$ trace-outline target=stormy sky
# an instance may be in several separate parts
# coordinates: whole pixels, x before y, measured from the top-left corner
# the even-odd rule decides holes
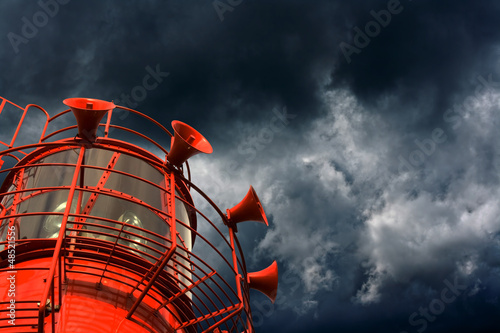
[[[500,5],[497,1],[408,0],[312,1],[282,0],[158,1],[20,1],[0,1],[0,95],[22,106],[33,103],[44,107],[52,115],[65,109],[62,100],[69,97],[93,97],[138,109],[169,127],[174,118],[188,123],[205,135],[215,149],[212,155],[193,157],[190,163],[194,181],[222,207],[232,207],[253,184],[271,221],[269,228],[250,223],[239,228],[238,236],[247,256],[249,270],[260,270],[277,259],[280,272],[278,299],[274,305],[257,292],[251,294],[256,332],[499,332],[500,303]],[[0,128],[5,132],[9,126],[3,119]],[[125,127],[134,121],[123,117]]]

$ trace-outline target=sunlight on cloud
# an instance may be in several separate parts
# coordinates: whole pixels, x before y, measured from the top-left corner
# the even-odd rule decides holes
[[[464,112],[460,124],[455,130],[456,139],[438,150],[429,160],[425,167],[394,177],[385,189],[382,198],[384,208],[364,211],[367,217],[366,228],[363,233],[361,252],[368,260],[371,270],[368,279],[358,291],[356,300],[364,305],[380,301],[381,297],[380,290],[387,282],[406,283],[421,278],[430,272],[454,272],[462,276],[471,276],[482,263],[483,258],[478,255],[483,249],[494,246],[492,235],[497,234],[500,230],[500,192],[498,188],[498,172],[483,169],[491,156],[481,153],[489,144],[488,140],[499,140],[496,128],[499,95],[486,92]],[[448,179],[445,191],[439,188],[439,183],[444,179]],[[487,181],[489,173],[494,177]],[[412,186],[412,192],[407,191]]]
[[[228,172],[228,166],[238,157],[230,153],[216,160],[205,156],[192,160],[194,182],[213,196],[221,207],[231,207],[243,197],[250,183],[255,186],[271,222],[269,228],[259,241],[252,259],[277,258],[285,269],[280,272],[280,286],[285,292],[291,288],[294,292],[285,294],[286,304],[296,302],[292,310],[301,315],[317,310],[317,297],[323,292],[345,295],[348,290],[352,291],[351,298],[354,303],[366,305],[380,302],[390,296],[383,287],[394,283],[409,287],[416,281],[425,281],[434,272],[472,277],[481,263],[480,251],[492,245],[499,230],[500,198],[498,186],[493,186],[482,167],[487,157],[481,153],[492,137],[500,138],[495,129],[498,95],[485,92],[462,115],[460,126],[446,131],[450,139],[439,147],[420,167],[408,171],[395,173],[398,161],[393,151],[401,150],[402,129],[389,126],[382,116],[360,105],[352,95],[342,89],[325,93],[324,101],[329,108],[326,114],[312,123],[299,140],[289,139],[272,143],[259,153],[254,163],[243,163],[235,172]],[[363,281],[352,281],[357,264],[364,270]],[[290,276],[299,278],[301,288],[294,290],[293,279],[286,280]],[[496,147],[495,159],[500,157],[500,149]]]

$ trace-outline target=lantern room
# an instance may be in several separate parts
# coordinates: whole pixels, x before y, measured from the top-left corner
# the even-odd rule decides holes
[[[237,236],[237,224],[246,221],[268,222],[261,203],[252,187],[241,202],[226,210],[220,209],[211,198],[192,182],[188,159],[199,153],[210,154],[213,148],[205,137],[184,122],[172,121],[174,134],[145,114],[101,100],[85,98],[70,98],[63,102],[70,108],[51,117],[43,108],[31,104],[23,108],[3,98],[0,107],[0,121],[5,110],[21,114],[10,139],[1,138],[0,164],[3,183],[0,188],[0,279],[11,275],[15,281],[15,297],[9,297],[9,288],[1,290],[0,311],[5,313],[0,320],[0,332],[65,332],[75,330],[99,332],[253,332],[250,302],[250,289],[258,289],[274,301],[277,289],[277,264],[256,273],[248,272]],[[118,110],[143,118],[170,139],[170,150],[138,131],[115,124],[112,115]],[[17,144],[28,111],[36,111],[45,121],[41,123],[41,135],[30,143]],[[49,124],[72,114],[77,123],[48,133]],[[192,196],[193,192],[207,203],[208,211],[200,211],[195,207]],[[111,137],[110,133],[125,132],[129,140]],[[139,137],[150,144],[142,148],[133,138]],[[165,160],[151,152],[151,145],[164,154]],[[208,240],[207,233],[216,238]],[[200,223],[204,233],[199,232]]]

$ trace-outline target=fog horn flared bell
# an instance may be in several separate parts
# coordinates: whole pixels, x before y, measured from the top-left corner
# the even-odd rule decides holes
[[[247,221],[257,221],[263,223],[268,227],[268,221],[264,211],[261,203],[253,187],[251,185],[250,188],[243,200],[242,200],[236,205],[232,208],[226,210],[227,216],[230,223],[235,227],[236,223]]]
[[[77,121],[78,131],[79,137],[90,142],[95,142],[97,130],[100,122],[104,115],[110,110],[115,109],[115,103],[97,99],[83,98],[70,98],[65,100],[62,102],[71,109]]]
[[[172,138],[170,151],[167,156],[167,161],[176,166],[180,166],[191,157],[197,154],[202,153],[209,154],[213,152],[213,148],[206,138],[193,128],[185,123],[178,121],[172,121],[172,126],[174,130],[174,137]]]
[[[270,266],[260,271],[256,272],[252,272],[247,274],[247,281],[251,289],[258,290],[264,294],[274,303],[277,295],[278,283],[278,268],[277,263],[275,260]]]

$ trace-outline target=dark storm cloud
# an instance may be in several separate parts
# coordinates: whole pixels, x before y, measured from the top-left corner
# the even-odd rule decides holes
[[[226,19],[221,23],[211,3],[190,1],[182,4],[162,3],[149,1],[119,6],[115,3],[98,1],[85,3],[74,1],[59,6],[58,13],[25,44],[15,45],[19,53],[15,53],[7,38],[3,39],[4,44],[3,57],[11,63],[3,77],[10,82],[8,89],[29,94],[35,90],[44,95],[56,91],[62,96],[77,92],[84,95],[113,96],[130,93],[131,87],[127,83],[141,81],[145,67],[159,64],[163,71],[169,71],[174,78],[149,95],[143,106],[165,110],[165,119],[182,116],[188,119],[196,118],[214,125],[233,119],[249,121],[265,114],[265,109],[280,105],[289,105],[291,112],[314,115],[319,109],[317,90],[324,65],[332,61],[329,54],[335,51],[337,41],[328,39],[334,36],[331,29],[335,18],[340,16],[334,5],[312,6],[303,2],[243,3],[232,12],[225,13]],[[14,9],[4,24],[4,34],[10,31],[22,36],[23,16],[31,21],[34,14],[42,9],[34,2],[29,6]],[[28,72],[25,67],[28,61],[31,65]]]
[[[57,12],[16,50],[7,36],[11,32],[21,35],[25,17],[30,23],[41,8],[36,2],[21,5],[14,1],[1,2],[0,33],[2,37],[0,95],[20,104],[37,103],[54,113],[63,109],[61,99],[82,95],[127,103],[168,125],[173,118],[188,122],[203,133],[215,147],[214,155],[192,158],[193,179],[223,208],[235,205],[253,183],[271,221],[269,230],[258,224],[241,225],[239,235],[251,270],[260,270],[277,258],[280,269],[280,292],[275,306],[252,292],[252,306],[259,320],[257,331],[318,332],[418,332],[467,332],[494,327],[499,307],[498,261],[500,225],[498,219],[500,203],[499,92],[500,35],[499,6],[495,1],[274,1],[221,1],[232,9],[217,13],[212,1],[151,2],[72,1],[59,5]],[[392,8],[391,21],[347,59],[341,48],[342,42],[355,46],[356,27],[362,29]],[[449,285],[456,281],[462,287],[449,295]],[[124,125],[144,126],[129,116]],[[289,117],[278,116],[286,110]]]
[[[500,33],[498,15],[500,9],[497,2],[493,1],[472,2],[468,1],[399,1],[398,13],[390,15],[390,22],[373,37],[366,35],[366,28],[376,32],[369,22],[377,21],[372,13],[388,12],[387,4],[392,1],[381,1],[358,7],[357,15],[350,18],[348,35],[344,37],[344,41],[354,46],[357,33],[353,27],[358,27],[365,35],[365,39],[358,37],[362,47],[359,54],[355,53],[350,56],[351,63],[340,52],[336,67],[332,74],[332,86],[337,87],[349,86],[362,101],[373,104],[385,96],[397,94],[405,108],[420,102],[421,97],[432,95],[432,104],[417,116],[421,126],[442,121],[441,116],[442,112],[453,104],[464,89],[474,88],[475,77],[480,73],[490,72],[489,64],[499,58],[498,49],[493,46],[499,38]],[[392,109],[392,113],[405,114],[401,109]]]

